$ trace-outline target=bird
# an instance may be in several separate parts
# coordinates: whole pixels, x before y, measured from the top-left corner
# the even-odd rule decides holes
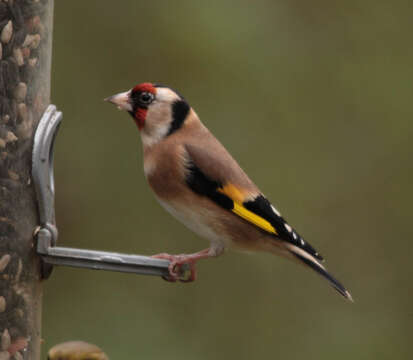
[[[98,346],[82,341],[67,341],[53,346],[48,352],[48,360],[108,360],[107,356]]]
[[[196,265],[197,260],[218,256],[228,249],[263,252],[275,254],[302,264],[312,269],[328,281],[330,285],[346,299],[353,301],[350,292],[334,277],[328,272],[322,263],[324,259],[285,219],[253,182],[225,148],[201,121],[196,112],[182,95],[168,86],[150,82],[143,82],[126,91],[118,93],[105,99],[131,115],[139,131],[143,148],[143,166],[146,179],[162,207],[191,230],[211,243],[209,247],[196,253],[175,255],[166,253],[157,254],[153,257],[170,260],[168,281],[177,281],[184,266],[190,266],[190,276],[182,281],[193,281],[197,278]]]

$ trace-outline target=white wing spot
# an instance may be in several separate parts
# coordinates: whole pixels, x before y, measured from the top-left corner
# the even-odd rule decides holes
[[[297,235],[294,231],[293,233],[293,237],[296,241],[297,237]]]
[[[281,217],[281,215],[279,211],[272,205],[271,204],[271,208],[276,215],[280,217]]]
[[[292,230],[291,226],[286,223],[285,222],[284,226],[287,231],[291,233],[292,231]]]
[[[304,240],[301,238],[300,241],[302,246],[306,245],[305,244]]]

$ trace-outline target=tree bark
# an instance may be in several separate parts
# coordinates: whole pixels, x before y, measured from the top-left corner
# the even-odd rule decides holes
[[[40,359],[40,339],[42,288],[40,274],[40,261],[34,250],[33,231],[39,223],[35,195],[31,179],[31,160],[34,132],[41,116],[50,101],[50,76],[53,0],[0,0],[0,128],[0,338],[0,359]]]

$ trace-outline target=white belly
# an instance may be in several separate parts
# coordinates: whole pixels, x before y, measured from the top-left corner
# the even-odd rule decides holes
[[[206,223],[207,216],[201,212],[196,212],[186,209],[180,209],[169,204],[157,198],[160,204],[173,216],[181,222],[188,228],[200,236],[210,241],[211,245],[211,248],[217,252],[217,254],[230,247],[232,241],[230,239],[226,239],[222,234],[219,234]]]

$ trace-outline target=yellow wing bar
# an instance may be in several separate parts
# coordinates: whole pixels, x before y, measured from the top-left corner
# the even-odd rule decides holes
[[[232,184],[228,183],[221,188],[216,189],[222,193],[226,195],[232,200],[239,203],[243,203],[245,199],[245,192],[241,189]]]
[[[268,232],[273,234],[278,235],[277,232],[273,226],[266,220],[252,212],[248,210],[244,207],[238,203],[234,201],[234,207],[231,212],[233,212],[244,219],[264,230]]]
[[[266,220],[260,216],[249,210],[245,208],[242,204],[245,199],[245,195],[242,190],[234,185],[229,183],[220,188],[216,189],[220,192],[226,195],[233,201],[234,207],[231,211],[242,218],[262,229],[268,232],[273,234],[278,235],[276,229]]]

